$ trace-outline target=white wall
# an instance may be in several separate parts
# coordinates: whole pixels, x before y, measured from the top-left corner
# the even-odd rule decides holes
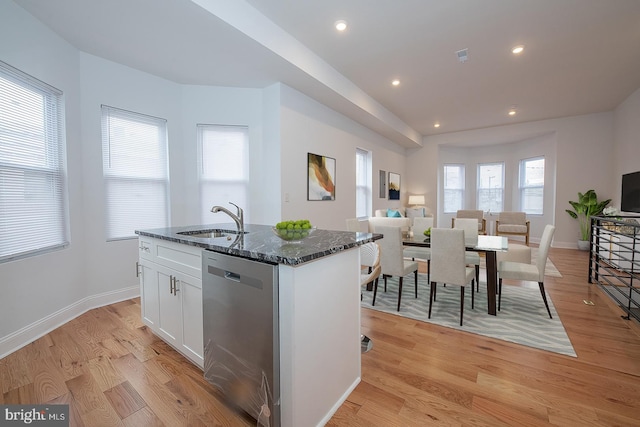
[[[282,219],[295,219],[308,218],[316,227],[328,229],[346,230],[346,218],[355,217],[355,153],[357,147],[373,152],[373,210],[383,208],[404,206],[406,199],[401,193],[401,201],[391,201],[378,197],[378,169],[400,173],[401,179],[405,178],[405,160],[404,149],[372,131],[285,85],[280,85],[281,89],[280,129],[281,141]],[[309,152],[330,157],[336,159],[336,196],[334,201],[307,201],[307,156]],[[401,180],[401,191],[406,186]],[[287,193],[289,201],[285,201]]]
[[[615,206],[619,209],[621,205],[621,178],[623,174],[640,171],[640,89],[638,89],[614,110],[614,143],[613,147],[614,157],[614,167],[612,175],[613,183],[613,191],[611,195],[612,201],[611,206]]]
[[[179,144],[183,156],[180,163],[184,165],[184,175],[179,182],[179,191],[185,194],[182,201],[185,214],[180,220],[174,220],[173,225],[189,225],[202,223],[199,207],[199,196],[197,160],[197,145],[196,124],[215,124],[248,126],[249,134],[250,172],[249,206],[243,206],[246,223],[264,223],[264,213],[268,211],[260,201],[262,197],[269,196],[280,193],[265,181],[269,173],[269,164],[264,161],[265,153],[269,151],[264,147],[262,131],[262,91],[257,89],[197,86],[183,86],[181,100],[183,132]],[[203,223],[231,223],[231,219],[223,213],[210,213]],[[228,200],[215,200],[205,201],[209,206],[222,205],[232,210],[236,209],[227,202],[236,202],[231,194]]]
[[[84,262],[87,292],[91,295],[112,291],[119,288],[134,287],[139,283],[135,273],[135,263],[138,256],[137,239],[106,242],[106,216],[102,160],[101,123],[101,104],[166,119],[168,132],[170,177],[171,215],[173,221],[184,216],[182,205],[183,192],[182,130],[180,107],[180,85],[85,53],[80,53],[81,90],[82,94],[83,184],[85,195],[84,225],[86,232],[86,246],[90,255]]]
[[[0,344],[11,338],[11,334],[28,325],[33,324],[82,299],[86,294],[83,261],[85,252],[83,223],[82,144],[80,133],[80,98],[78,60],[78,52],[46,27],[12,2],[1,1],[0,6],[0,59],[9,64],[63,91],[66,114],[67,167],[71,240],[70,245],[66,248],[42,255],[0,264]],[[4,354],[0,345],[0,357]]]
[[[483,163],[504,163],[505,171],[505,178],[504,211],[520,211],[518,182],[519,176],[519,162],[524,159],[539,157],[545,157],[545,176],[544,213],[540,215],[528,215],[531,225],[531,241],[538,242],[546,224],[554,223],[555,217],[556,137],[556,133],[548,133],[516,142],[482,146],[460,147],[443,144],[439,146],[439,156],[438,210],[439,226],[450,226],[451,220],[455,213],[443,213],[443,181],[442,173],[443,165],[447,163],[457,163],[465,165],[465,197],[463,209],[476,209],[477,203],[477,165]],[[487,230],[492,233],[495,228],[495,222],[497,214],[484,215],[487,220]]]
[[[102,166],[100,106],[104,104],[167,119],[169,148],[171,207],[171,226],[200,222],[193,190],[197,191],[195,171],[196,152],[195,123],[249,124],[251,144],[251,213],[258,222],[272,223],[268,213],[278,212],[279,206],[274,200],[279,198],[279,152],[264,145],[262,116],[264,107],[261,90],[246,89],[184,86],[78,51],[12,2],[0,2],[0,59],[65,92],[67,159],[71,237],[71,243],[67,248],[38,256],[0,264],[0,357],[90,308],[138,295],[138,280],[135,276],[135,264],[138,256],[137,239],[107,242],[105,236],[105,217]],[[230,222],[223,218],[212,218],[212,222]]]
[[[439,160],[438,146],[445,145],[475,147],[501,143],[528,141],[532,143],[545,135],[555,135],[556,153],[556,173],[555,177],[556,189],[553,217],[556,228],[554,239],[554,246],[559,247],[576,248],[579,235],[578,224],[564,210],[569,207],[568,200],[576,200],[577,194],[594,188],[600,199],[613,198],[613,112],[601,113],[497,127],[424,137],[424,148],[411,150],[407,158],[407,169],[412,171],[412,185],[428,183],[427,194],[437,194],[437,180],[433,180],[434,170],[438,168]],[[434,203],[434,198],[430,197],[430,203]],[[540,234],[532,236],[539,239]],[[437,224],[443,224],[442,219]]]

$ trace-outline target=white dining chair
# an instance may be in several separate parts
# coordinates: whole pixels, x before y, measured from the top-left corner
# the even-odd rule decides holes
[[[460,286],[461,290],[460,301],[460,324],[462,327],[463,322],[464,300],[465,288],[467,284],[471,283],[472,299],[472,310],[474,307],[474,269],[466,267],[465,252],[465,245],[464,230],[452,228],[454,229],[434,228],[431,234],[431,249],[432,267],[430,287],[430,296],[428,318],[431,318],[432,308],[433,301],[436,299],[436,293],[437,283]]]
[[[502,285],[503,279],[508,279],[526,281],[538,281],[540,292],[550,318],[553,318],[548,303],[544,286],[544,276],[548,254],[555,229],[554,225],[546,225],[542,235],[535,264],[507,261],[501,261],[498,266],[498,312],[501,308]]]
[[[381,272],[380,255],[380,249],[378,243],[374,242],[369,242],[360,246],[360,260],[361,266],[365,266],[365,270],[361,270],[360,279],[360,286],[363,287],[368,285],[369,283],[374,282],[376,289]],[[373,341],[367,336],[361,333],[361,352],[365,353],[371,350],[373,346]]]
[[[429,283],[430,277],[430,272],[431,252],[430,248],[410,246],[403,250],[403,256],[412,260],[419,260],[426,261],[427,265],[427,283]],[[412,229],[415,238],[428,238],[424,235],[424,231],[433,227],[433,217],[415,217]]]
[[[465,243],[474,242],[477,244],[478,236],[478,221],[474,218],[457,218],[454,223],[454,228],[463,230],[464,232]],[[479,292],[479,272],[481,259],[479,253],[474,251],[465,251],[465,256],[466,264],[475,267],[475,274],[476,288]]]
[[[415,287],[415,297],[418,298],[418,263],[414,261],[404,260],[403,255],[402,232],[400,227],[377,226],[373,232],[383,234],[383,239],[378,240],[381,252],[381,266],[382,274],[386,289],[387,278],[391,276],[397,276],[399,279],[398,300],[397,311],[400,311],[403,281],[404,276],[412,272],[414,273]],[[374,285],[374,293],[372,305],[375,305],[375,301],[377,293],[377,285]]]
[[[346,218],[346,223],[347,231],[354,232],[360,232],[360,221],[356,218],[348,218],[347,220]]]
[[[361,286],[365,286],[375,281],[375,287],[377,284],[381,271],[381,263],[380,248],[377,242],[370,242],[360,246],[360,260],[361,266],[365,267],[365,269],[361,270],[360,281]]]

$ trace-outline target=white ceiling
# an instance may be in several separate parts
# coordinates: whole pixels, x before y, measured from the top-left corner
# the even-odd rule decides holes
[[[14,0],[78,49],[179,83],[263,88],[280,80],[409,148],[421,145],[421,136],[612,110],[640,86],[640,0],[348,0]],[[337,34],[332,24],[342,18],[350,24],[346,32]],[[517,57],[510,53],[511,46],[525,44],[525,53]],[[456,51],[468,48],[468,61],[459,63]],[[514,105],[519,113],[511,118],[506,113]],[[389,83],[396,77],[402,82],[397,88]],[[438,130],[432,126],[436,121],[442,124]]]

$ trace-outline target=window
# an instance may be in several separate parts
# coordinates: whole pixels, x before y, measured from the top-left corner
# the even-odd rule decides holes
[[[503,210],[504,190],[504,163],[493,163],[489,164],[478,164],[477,208],[486,212],[494,211],[495,212],[500,212]]]
[[[444,164],[444,213],[454,213],[463,208],[465,184],[465,166],[461,164]]]
[[[544,173],[545,159],[540,157],[539,158],[525,159],[520,161],[519,183],[520,199],[520,209],[528,214],[543,215]]]
[[[372,202],[371,153],[365,150],[356,147],[356,217],[361,218],[366,218],[370,216]]]
[[[243,209],[245,223],[249,222],[249,213],[246,209],[248,205],[249,183],[249,148],[248,127],[243,126],[210,125],[198,124],[197,129],[199,160],[200,206],[202,223],[223,222],[231,222],[230,218],[211,213],[211,208],[215,205],[223,206],[235,213],[235,206],[229,205],[230,201]]]
[[[62,92],[0,61],[0,262],[24,257],[67,245],[69,241],[66,176],[65,163],[64,112]]]
[[[107,241],[137,237],[134,230],[138,229],[168,227],[170,221],[168,156],[166,120],[102,105],[102,127],[103,173],[105,186],[106,210],[106,235]]]

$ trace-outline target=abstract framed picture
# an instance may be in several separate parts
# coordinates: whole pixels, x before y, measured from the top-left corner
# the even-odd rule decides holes
[[[332,158],[312,153],[308,153],[308,173],[307,200],[316,201],[335,200],[335,186],[336,164],[336,160]]]
[[[396,173],[390,172],[389,171],[388,190],[389,196],[389,200],[400,200],[400,175]]]

